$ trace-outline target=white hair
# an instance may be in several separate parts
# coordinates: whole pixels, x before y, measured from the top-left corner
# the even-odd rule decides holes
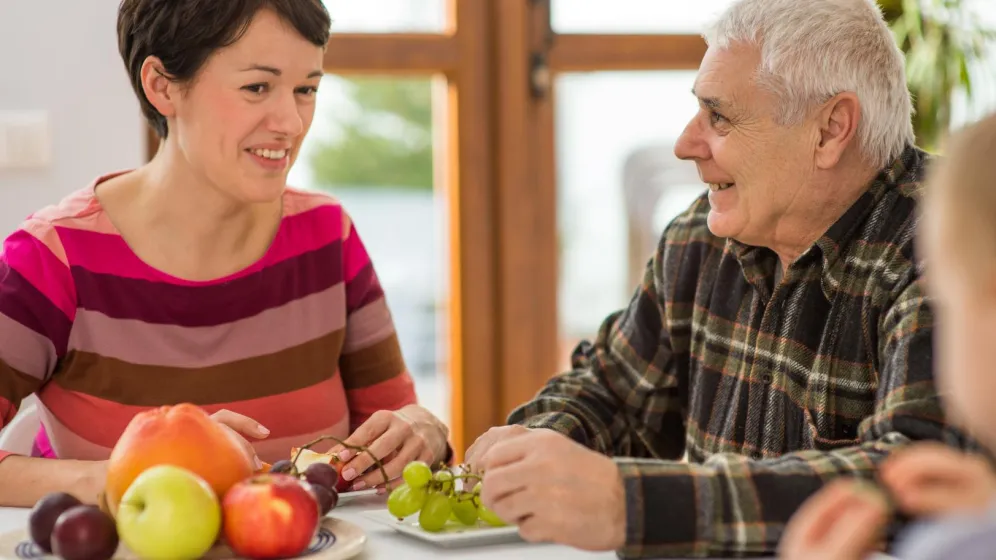
[[[775,117],[777,123],[787,125],[799,122],[815,104],[823,102],[844,91],[854,92],[858,98],[861,111],[857,133],[857,145],[869,163],[883,167],[899,156],[905,147],[915,141],[911,118],[913,109],[905,74],[904,57],[874,0],[740,0],[727,9],[719,19],[704,35],[708,44],[724,50],[733,42],[760,47],[761,62],[756,76],[758,84],[769,89],[779,96],[781,109]]]

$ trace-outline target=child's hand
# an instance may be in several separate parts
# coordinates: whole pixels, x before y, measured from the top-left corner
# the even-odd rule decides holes
[[[840,479],[832,482],[804,503],[791,519],[779,547],[779,558],[786,560],[861,560],[880,548],[884,528],[890,516],[890,509],[883,493],[867,482],[853,479]]]
[[[979,456],[966,454],[939,443],[925,442],[915,444],[889,458],[881,467],[881,479],[891,493],[900,510],[913,516],[934,516],[957,512],[976,512],[988,508],[996,497],[996,475],[986,460]]]

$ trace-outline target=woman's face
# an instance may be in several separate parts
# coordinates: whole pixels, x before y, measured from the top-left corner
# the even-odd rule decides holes
[[[295,161],[314,115],[316,91],[322,76],[323,48],[312,44],[270,10],[265,9],[257,13],[244,35],[236,43],[213,53],[190,83],[169,86],[169,141],[174,142],[194,172],[232,199],[246,203],[267,202],[279,198],[286,184],[287,173]]]

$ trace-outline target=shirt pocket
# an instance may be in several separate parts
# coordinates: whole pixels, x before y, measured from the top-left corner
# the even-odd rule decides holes
[[[806,427],[803,434],[804,446],[809,449],[814,449],[822,451],[828,451],[856,445],[860,443],[859,428],[862,418],[848,418],[831,414],[821,418],[807,407],[803,409]],[[821,419],[818,423],[817,418]]]

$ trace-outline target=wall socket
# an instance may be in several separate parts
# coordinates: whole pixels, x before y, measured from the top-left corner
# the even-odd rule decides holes
[[[22,111],[4,110],[0,112],[0,169],[41,169],[49,167],[52,163],[52,136],[49,116],[47,111],[39,110],[26,110]]]

